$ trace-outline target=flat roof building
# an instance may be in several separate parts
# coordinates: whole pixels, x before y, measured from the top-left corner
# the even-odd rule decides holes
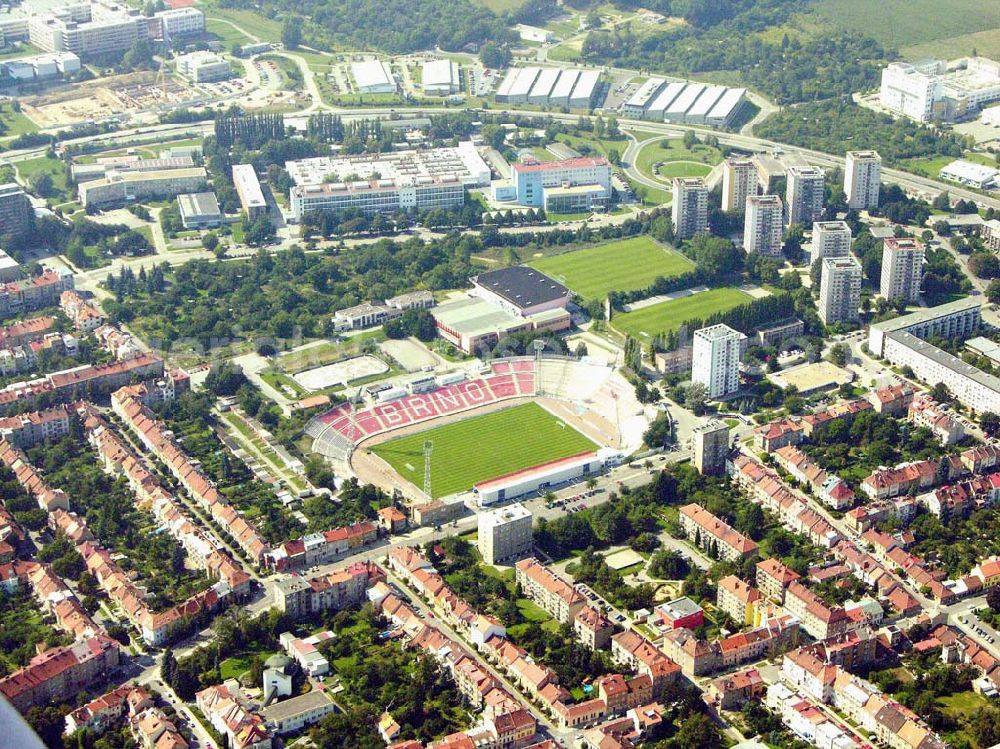
[[[880,356],[884,355],[885,336],[897,332],[906,332],[920,338],[939,337],[947,339],[965,339],[978,330],[982,321],[981,312],[981,302],[973,297],[967,297],[933,307],[917,310],[905,315],[871,325],[869,331],[868,346],[873,355]]]
[[[935,120],[954,121],[975,113],[987,104],[1000,99],[1000,63],[983,57],[967,57],[948,62],[936,59],[910,63],[900,61],[891,63],[882,71],[880,90],[880,102],[883,107],[895,113],[923,122]]]
[[[692,382],[702,384],[707,388],[709,398],[714,400],[722,398],[737,391],[739,387],[739,367],[743,344],[747,337],[742,333],[722,323],[695,331],[693,338]]]
[[[622,112],[625,116],[638,118],[643,116],[647,107],[653,100],[666,83],[665,79],[653,77],[647,80],[637,88],[633,94],[625,102],[622,108]]]
[[[996,184],[997,176],[1000,172],[995,168],[959,159],[951,162],[939,171],[940,178],[978,189],[988,189]]]
[[[479,514],[478,522],[478,547],[484,562],[491,565],[512,563],[531,554],[533,545],[532,528],[532,513],[519,503],[515,503],[508,506]]]
[[[113,205],[153,197],[173,197],[182,193],[198,192],[207,185],[207,174],[205,169],[201,167],[143,172],[128,172],[124,173],[110,172],[107,177],[78,184],[78,193],[81,204],[85,207]]]
[[[814,262],[829,257],[843,257],[849,255],[852,242],[852,235],[850,227],[845,221],[817,221],[812,224],[812,232],[810,261]]]
[[[880,184],[881,156],[875,151],[850,151],[846,153],[844,180],[844,189],[849,209],[859,211],[877,208],[880,194]]]
[[[823,211],[825,184],[824,185],[825,174],[823,170],[815,167],[803,166],[790,166],[787,173],[786,207],[788,224],[796,224],[805,227],[820,219]]]
[[[745,211],[747,198],[757,194],[758,182],[756,168],[752,160],[747,158],[729,157],[723,163],[722,210],[726,212]]]
[[[397,87],[390,66],[387,62],[376,60],[368,60],[364,61],[351,63],[351,72],[357,92],[367,94],[396,93]]]
[[[212,192],[180,194],[177,198],[182,224],[185,229],[191,230],[217,227],[222,224],[223,216],[216,195]]]
[[[706,232],[708,228],[708,189],[703,179],[695,177],[693,178],[675,178],[673,182],[672,205],[672,218],[676,236],[680,239],[689,239],[698,233]]]
[[[693,430],[692,446],[693,454],[693,464],[700,474],[721,475],[725,473],[726,458],[729,452],[729,426],[719,420],[712,421],[699,425]]]
[[[481,273],[471,279],[476,295],[515,316],[524,317],[553,309],[562,308],[568,304],[571,295],[567,288],[539,271],[527,266],[512,266],[505,268]]]
[[[913,238],[905,237],[890,237],[883,240],[883,247],[880,292],[885,299],[891,301],[902,299],[907,303],[919,301],[924,257],[924,247],[922,242]]]
[[[242,210],[246,213],[249,220],[253,221],[262,216],[266,216],[268,209],[256,172],[252,164],[237,164],[232,166],[233,182],[241,203]]]
[[[596,70],[582,70],[578,78],[570,98],[568,106],[571,108],[584,109],[589,109],[594,106],[594,102],[597,95],[600,78],[600,71]]]
[[[228,62],[213,52],[205,50],[199,50],[176,57],[176,67],[178,74],[182,75],[194,83],[204,83],[220,81],[232,77],[232,70]]]
[[[856,322],[859,317],[860,298],[863,272],[860,263],[853,257],[848,255],[840,257],[829,257],[822,259],[822,264],[818,310],[820,317],[824,324],[831,325],[840,322]]]
[[[421,78],[421,87],[426,95],[446,96],[457,92],[461,89],[459,65],[455,62],[447,59],[439,59],[425,62],[422,67]]]
[[[744,235],[744,250],[749,254],[759,254],[769,257],[779,257],[782,251],[783,215],[782,200],[776,195],[748,195],[746,205]]]

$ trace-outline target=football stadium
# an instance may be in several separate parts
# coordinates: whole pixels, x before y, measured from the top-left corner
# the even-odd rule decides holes
[[[423,373],[401,383],[366,385],[353,402],[342,403],[310,421],[305,431],[313,440],[313,450],[329,459],[338,469],[419,503],[466,493],[482,506],[577,480],[615,463],[638,447],[648,421],[641,406],[635,399],[633,388],[610,366],[594,359],[542,356],[501,359],[442,374]]]

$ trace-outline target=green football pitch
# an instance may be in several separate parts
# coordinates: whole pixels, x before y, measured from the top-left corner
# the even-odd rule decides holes
[[[631,312],[614,314],[610,325],[621,332],[641,340],[679,328],[689,320],[697,319],[704,320],[716,312],[724,312],[751,301],[752,297],[736,288],[718,288],[650,305]]]
[[[435,498],[471,489],[474,484],[554,460],[597,449],[598,445],[535,403],[521,405],[407,435],[375,445],[372,450],[402,476],[421,488],[423,484],[424,468],[423,446],[426,439],[433,442],[431,469],[432,494]]]
[[[604,299],[610,291],[632,291],[646,288],[658,277],[672,277],[693,270],[695,264],[679,253],[661,245],[647,236],[641,236],[531,260],[529,265],[558,280],[584,299]]]

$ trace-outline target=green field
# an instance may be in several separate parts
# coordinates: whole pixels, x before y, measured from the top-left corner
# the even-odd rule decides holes
[[[244,41],[246,36],[257,37],[262,42],[277,42],[281,40],[281,23],[263,16],[252,11],[244,10],[225,9],[213,7],[204,9],[206,16],[206,28],[209,32],[221,36],[228,44],[237,41],[243,45],[251,40]],[[221,24],[212,22],[217,18],[230,22]]]
[[[902,163],[900,167],[907,171],[934,179],[938,179],[940,170],[956,159],[950,156],[940,156],[921,159],[909,159]],[[990,155],[978,153],[967,153],[960,157],[963,160],[996,168],[998,162]]]
[[[977,0],[950,0],[943,2],[936,0],[886,0],[880,3],[876,12],[870,0],[822,0],[824,2],[811,4],[805,18],[815,18],[828,27],[866,34],[893,48],[904,48],[966,35],[1000,26],[1000,18],[995,11],[991,15],[987,10],[990,4]],[[953,48],[947,55],[949,59],[968,52]],[[978,54],[986,54],[985,50],[980,46]],[[874,22],[876,13],[879,21]]]
[[[648,236],[640,236],[584,249],[550,256],[531,261],[529,265],[557,279],[585,299],[604,299],[610,291],[631,291],[646,288],[659,276],[668,277],[679,275],[693,269],[695,264],[674,250],[662,246]]]
[[[613,327],[621,332],[640,339],[676,329],[689,320],[696,319],[703,320],[715,313],[724,312],[751,301],[750,296],[735,288],[719,288],[695,294],[691,296],[657,303],[632,312],[615,314],[611,323]]]
[[[402,476],[420,487],[423,482],[423,445],[426,440],[433,440],[431,467],[432,494],[435,498],[469,490],[477,483],[543,463],[596,449],[596,444],[535,403],[522,405],[408,435],[376,445],[371,450],[388,463]]]
[[[685,148],[681,139],[669,139],[663,138],[649,143],[640,150],[635,159],[635,167],[647,177],[667,181],[677,177],[702,177],[708,175],[712,166],[721,162],[723,154],[717,149],[699,143],[690,150]]]

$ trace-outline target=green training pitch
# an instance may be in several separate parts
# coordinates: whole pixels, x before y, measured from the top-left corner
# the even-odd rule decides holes
[[[677,276],[694,269],[694,264],[680,253],[661,245],[648,236],[640,236],[593,247],[530,260],[529,265],[559,280],[584,299],[604,299],[610,291],[632,291],[648,287],[656,278]]]
[[[687,321],[695,319],[703,320],[715,313],[724,312],[751,301],[751,297],[738,289],[730,288],[720,288],[697,293],[691,296],[658,303],[627,313],[618,313],[612,319],[611,326],[621,332],[642,339],[677,329]]]
[[[371,450],[402,476],[421,488],[424,468],[423,447],[425,440],[433,440],[431,464],[432,495],[436,498],[471,489],[474,484],[537,465],[599,448],[595,443],[535,403],[527,403],[518,406],[411,434],[376,445]]]

